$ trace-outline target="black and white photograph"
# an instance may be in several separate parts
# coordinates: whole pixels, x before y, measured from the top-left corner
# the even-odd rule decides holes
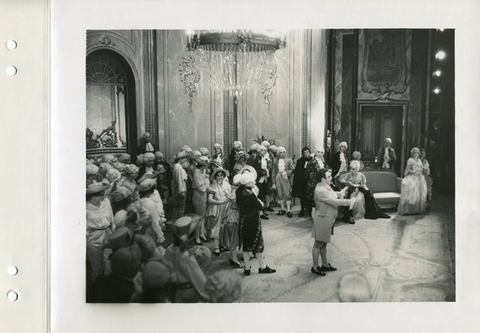
[[[42,132],[47,143],[45,206],[25,205],[49,221],[45,238],[39,239],[38,221],[25,218],[31,210],[13,208],[24,205],[31,196],[11,197],[7,194],[18,185],[28,186],[43,179],[24,170],[39,158],[41,151],[27,149],[37,159],[9,166],[8,174],[17,175],[1,179],[13,232],[2,237],[15,245],[17,260],[25,247],[33,258],[47,257],[46,271],[36,270],[34,274],[19,265],[19,275],[8,276],[10,289],[19,291],[16,312],[45,280],[44,317],[51,332],[475,332],[480,324],[478,190],[475,188],[479,135],[478,67],[480,53],[474,37],[480,26],[475,15],[479,6],[472,0],[451,1],[407,0],[51,0],[47,42],[47,117],[30,108],[28,115],[11,115],[4,131],[8,140],[21,148],[4,152],[8,161],[16,161],[23,151],[38,142]],[[45,119],[45,130],[29,140],[22,133],[27,119]],[[28,83],[23,66],[8,80],[20,87]],[[12,284],[28,274],[37,284],[30,289]],[[21,104],[40,103],[25,96],[13,97]],[[27,52],[19,38],[16,52]],[[30,67],[45,62],[40,56]]]
[[[84,285],[86,303],[347,303],[456,302],[456,160],[455,51],[456,29],[439,27],[418,28],[232,29],[149,29],[88,29],[85,33],[85,160],[86,227]]]

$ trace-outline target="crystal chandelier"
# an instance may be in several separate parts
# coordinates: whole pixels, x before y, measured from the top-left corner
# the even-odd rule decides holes
[[[285,34],[272,30],[255,31],[251,30],[196,30],[187,32],[187,49],[195,55],[199,70],[207,76],[212,87],[224,91],[237,93],[263,83],[270,73],[276,69],[274,56],[276,51],[286,46]]]

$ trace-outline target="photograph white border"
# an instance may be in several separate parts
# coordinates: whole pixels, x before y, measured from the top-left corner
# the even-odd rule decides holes
[[[475,0],[451,1],[254,1],[155,1],[94,0],[71,1],[52,0],[51,55],[51,218],[51,323],[53,332],[123,332],[132,330],[172,332],[232,332],[261,331],[290,332],[310,329],[318,331],[344,331],[348,330],[402,332],[430,331],[434,332],[469,331],[479,328],[480,299],[480,268],[478,257],[480,251],[478,213],[478,189],[472,185],[472,180],[478,183],[473,169],[477,160],[476,143],[480,142],[478,86],[473,70],[478,68],[479,50],[476,33],[480,25],[477,17],[480,7]],[[222,305],[208,304],[164,304],[150,305],[128,304],[85,304],[85,202],[83,189],[85,181],[85,73],[86,31],[98,29],[181,29],[204,28],[243,28],[307,29],[344,28],[455,28],[456,125],[456,227],[456,302],[433,303],[385,303],[351,304],[333,303],[235,304]]]

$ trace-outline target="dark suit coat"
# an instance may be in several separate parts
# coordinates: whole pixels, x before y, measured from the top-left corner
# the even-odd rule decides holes
[[[305,196],[307,183],[306,178],[306,174],[305,163],[310,160],[302,156],[301,158],[297,160],[294,172],[294,175],[292,189],[292,196],[300,198],[304,198]]]
[[[383,147],[379,149],[377,157],[378,168],[380,168],[381,169],[383,164],[385,152],[385,147]],[[396,156],[395,152],[393,148],[389,147],[388,149],[389,151],[389,155],[390,159],[389,163],[390,167],[389,169],[393,170],[393,167],[396,160]]]
[[[253,159],[252,163],[252,167],[257,171],[257,180],[256,178],[257,183],[259,182],[260,178],[267,175],[267,170],[262,169],[262,159],[259,154],[257,157],[258,158]],[[267,164],[267,169],[268,167],[268,162]]]
[[[138,147],[137,149],[137,153],[142,154],[146,153],[146,148],[147,142],[144,137],[140,138],[140,142]],[[152,146],[154,149],[155,150],[151,152],[154,153],[156,150],[157,152],[156,147],[152,142],[150,142]]]
[[[330,164],[329,164],[332,169],[332,177],[335,177],[337,174],[339,170],[341,165],[340,156],[340,150],[332,155],[332,159],[330,160]],[[348,171],[349,164],[349,161],[348,156],[345,152],[344,154],[346,162],[346,167]]]

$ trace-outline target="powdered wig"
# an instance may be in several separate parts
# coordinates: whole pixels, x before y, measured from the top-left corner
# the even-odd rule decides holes
[[[144,157],[144,162],[149,161],[154,161],[155,159],[155,155],[153,153],[149,152],[148,152],[143,155]]]
[[[201,154],[201,155],[206,156],[210,154],[209,150],[207,150],[209,149],[205,147],[201,147],[199,150]]]
[[[119,163],[118,161],[113,164],[113,168],[114,168],[119,171],[122,172],[124,171],[126,165],[124,163],[120,162]]]
[[[86,173],[87,177],[91,175],[94,175],[98,173],[99,169],[95,164],[91,163],[87,163],[86,168]]]
[[[213,150],[216,154],[216,150],[219,149],[221,154],[222,152],[223,154],[223,148],[219,143],[215,143],[213,147]]]
[[[238,274],[232,271],[222,270],[217,272],[216,272],[209,276],[205,285],[205,291],[209,296],[210,302],[215,303],[227,303],[238,302],[240,298],[242,289],[242,278]]]
[[[350,163],[350,169],[354,169],[358,171],[360,169],[360,165],[359,161],[356,160],[352,160]]]
[[[272,144],[268,149],[273,153],[275,154],[278,153],[278,149],[279,149],[276,145]]]
[[[250,150],[252,152],[257,152],[258,148],[260,145],[257,143],[255,143],[251,145]]]
[[[123,172],[123,173],[126,177],[130,177],[131,176],[139,173],[139,167],[133,164],[127,164],[124,169]]]
[[[257,148],[257,152],[261,152],[262,151],[266,152],[267,150],[267,148],[263,145],[259,145]]]
[[[114,163],[118,160],[117,159],[114,155],[110,154],[104,154],[102,158],[102,162],[107,163],[113,164]]]
[[[281,146],[279,147],[278,148],[277,153],[283,153],[281,152],[286,153],[286,149],[282,146]]]
[[[317,144],[315,147],[315,153],[319,152],[323,152],[324,154],[325,150],[322,144]]]
[[[199,150],[194,150],[191,155],[193,158],[194,159],[199,157],[203,155],[202,154]]]
[[[352,153],[352,157],[355,159],[359,158],[358,159],[362,158],[361,157],[361,153],[359,151],[355,151]]]
[[[234,150],[236,148],[240,148],[242,145],[243,144],[239,141],[235,141],[234,143],[233,141],[233,146]]]
[[[106,177],[107,171],[114,168],[109,164],[107,163],[100,163],[99,167],[99,171],[98,172],[102,177]]]
[[[108,169],[108,170],[106,173],[105,178],[107,179],[109,183],[113,183],[114,181],[119,179],[121,177],[121,173],[117,169],[111,168],[112,169]]]
[[[339,150],[343,145],[347,150],[348,148],[348,144],[344,141],[342,142],[340,142],[339,145]]]
[[[410,153],[412,157],[415,152],[416,152],[420,153],[420,149],[416,147],[413,147],[410,152]]]

